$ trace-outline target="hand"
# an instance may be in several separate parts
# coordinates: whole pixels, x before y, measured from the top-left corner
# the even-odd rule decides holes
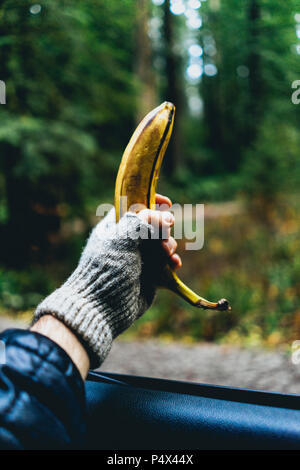
[[[156,193],[156,205],[161,207],[158,211],[154,211],[147,209],[143,210],[139,212],[138,216],[147,223],[154,225],[154,227],[161,228],[161,217],[164,215],[160,212],[166,210],[172,206],[172,201],[167,197]],[[174,224],[174,218],[171,214],[172,222],[170,226],[167,231],[167,237],[161,241],[161,245],[164,252],[168,259],[170,266],[175,270],[179,269],[182,265],[181,259],[179,255],[175,253],[177,248],[177,243],[175,239],[170,235],[171,228]],[[167,217],[170,215],[168,211]]]
[[[142,255],[143,247],[151,244],[154,240],[144,240],[145,236],[155,229],[159,228],[164,230],[166,234],[165,239],[159,243],[169,258],[173,268],[178,268],[181,264],[180,258],[175,254],[176,242],[170,235],[170,228],[174,223],[174,219],[171,213],[165,212],[144,210],[137,214],[127,212],[116,225],[114,209],[93,230],[80,259],[78,266],[68,280],[41,303],[38,307],[35,314],[35,322],[44,315],[53,315],[71,329],[84,345],[89,355],[92,368],[98,367],[103,361],[111,348],[112,340],[132,324],[134,320],[141,316],[152,303],[155,291],[155,280],[144,273],[152,272],[148,256],[147,263],[143,266]],[[170,207],[170,199],[157,195],[157,204],[165,204]],[[155,263],[159,258],[160,254],[158,249],[156,255],[151,258]]]

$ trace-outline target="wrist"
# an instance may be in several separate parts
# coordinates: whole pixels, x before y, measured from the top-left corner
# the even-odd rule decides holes
[[[97,302],[86,293],[86,290],[78,293],[79,284],[80,280],[77,277],[77,283],[73,286],[69,286],[68,281],[62,286],[53,292],[45,299],[41,303],[36,309],[34,321],[38,322],[45,316],[49,316],[53,317],[62,323],[69,331],[74,332],[73,334],[83,346],[89,357],[91,369],[99,367],[106,357],[111,347],[113,336],[109,321],[110,317],[115,313],[113,309],[108,308],[101,303]],[[97,280],[102,280],[100,274]]]
[[[46,336],[60,346],[70,357],[78,369],[83,380],[86,378],[90,364],[89,357],[84,347],[71,330],[59,320],[51,315],[43,315],[30,329],[30,330]]]

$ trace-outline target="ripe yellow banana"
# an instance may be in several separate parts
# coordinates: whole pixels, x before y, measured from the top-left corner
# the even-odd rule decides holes
[[[130,208],[136,204],[136,211],[142,208],[155,209],[155,198],[157,182],[162,161],[171,136],[173,126],[175,111],[175,106],[171,103],[165,102],[150,112],[140,123],[133,134],[124,152],[119,169],[116,181],[115,190],[115,205],[117,221]],[[225,310],[230,310],[228,300],[222,299],[217,302],[209,302],[195,293],[182,282],[167,263],[162,271],[160,278],[157,282],[158,287],[164,287],[171,290],[179,295],[188,302],[194,306],[206,309]]]

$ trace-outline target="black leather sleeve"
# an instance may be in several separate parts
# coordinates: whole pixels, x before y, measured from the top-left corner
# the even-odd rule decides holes
[[[0,340],[5,344],[5,363],[0,366],[0,449],[41,449],[80,448],[85,437],[85,404],[84,385],[78,370],[64,350],[45,336],[25,330],[8,330],[0,335]]]

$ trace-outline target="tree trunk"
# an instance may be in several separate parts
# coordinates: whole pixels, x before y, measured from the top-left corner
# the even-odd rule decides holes
[[[170,10],[170,0],[166,0],[164,4],[164,12],[163,31],[164,47],[165,69],[165,79],[164,100],[173,102],[176,107],[176,113],[173,133],[165,160],[164,167],[169,177],[173,175],[181,162],[181,125],[183,106],[183,97],[180,76],[181,69],[180,66],[180,61],[174,50],[175,39],[174,22],[174,17]]]
[[[249,43],[250,49],[248,58],[249,78],[249,94],[248,117],[248,124],[245,139],[245,144],[248,146],[252,144],[256,138],[260,120],[262,108],[262,95],[263,97],[262,85],[261,60],[259,50],[259,21],[261,17],[261,10],[259,0],[249,0],[248,14],[249,30]]]
[[[152,49],[149,34],[149,0],[137,0],[136,5],[137,16],[136,19],[136,37],[137,45],[136,52],[137,50],[136,61],[136,72],[139,83],[139,92],[137,100],[137,113],[136,117],[137,123],[153,108],[157,105],[157,97],[155,79],[155,75],[153,70],[152,53]]]

